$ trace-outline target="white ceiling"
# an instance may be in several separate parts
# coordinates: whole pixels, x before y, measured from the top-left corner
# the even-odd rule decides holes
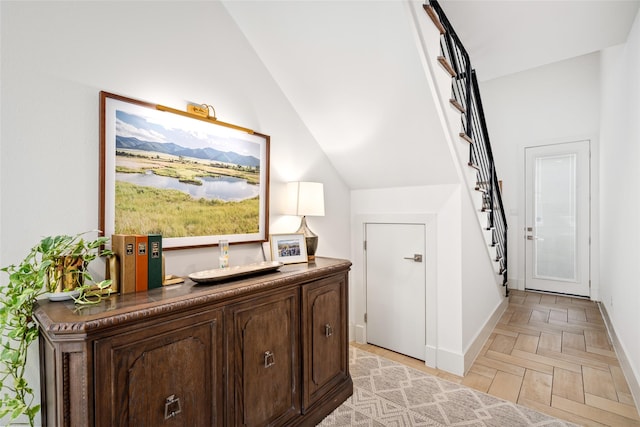
[[[411,22],[404,0],[255,0],[226,0],[224,4],[293,107],[346,183],[352,189],[393,187],[457,182],[410,26]],[[596,51],[625,41],[640,4],[640,0],[628,1],[513,1],[450,0],[440,2],[468,51],[481,80],[486,80]],[[272,135],[275,144],[278,135]]]
[[[640,5],[639,0],[600,0],[567,1],[555,0],[509,0],[495,1],[473,0],[445,0],[440,3],[456,32],[464,43],[480,80],[487,80],[598,51],[625,42]]]
[[[398,1],[229,1],[225,5],[291,104],[350,189],[393,187],[456,182],[455,171],[437,119],[434,105],[420,61],[405,5]],[[277,135],[272,135],[272,143],[276,143]]]

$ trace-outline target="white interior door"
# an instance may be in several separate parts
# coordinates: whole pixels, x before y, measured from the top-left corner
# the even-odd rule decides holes
[[[425,224],[365,223],[366,254],[366,311],[367,315],[366,332],[367,342],[385,348],[425,361],[426,339],[426,321],[425,294],[426,290],[425,245]]]
[[[590,296],[589,234],[590,224],[590,193],[589,140],[552,145],[526,148],[526,214],[525,245],[526,261],[525,288],[529,289],[585,296]]]

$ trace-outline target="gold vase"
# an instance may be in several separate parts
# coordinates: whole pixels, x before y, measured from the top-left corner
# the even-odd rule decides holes
[[[67,256],[57,257],[54,263],[50,268],[48,274],[48,285],[49,291],[55,293],[72,291],[83,284],[83,274],[86,264],[82,257]]]

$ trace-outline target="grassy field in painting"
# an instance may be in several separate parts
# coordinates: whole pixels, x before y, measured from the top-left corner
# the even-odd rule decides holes
[[[139,186],[128,183],[116,181],[115,233],[130,234],[144,234],[159,233],[166,237],[179,237],[257,233],[259,226],[259,201],[257,197],[238,202],[227,202],[216,200],[194,199],[181,191]]]
[[[192,158],[174,156],[166,154],[147,152],[141,152],[137,150],[130,150],[118,149],[116,157],[116,172],[129,173],[145,173],[145,171],[152,170],[154,174],[178,179],[182,182],[187,182],[195,184],[199,183],[198,177],[215,177],[225,176],[243,179],[250,184],[259,184],[260,173],[259,168],[243,166]]]

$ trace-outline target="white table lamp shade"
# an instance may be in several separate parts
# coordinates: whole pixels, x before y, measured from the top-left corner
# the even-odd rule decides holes
[[[287,187],[289,206],[287,213],[292,215],[303,216],[324,216],[324,199],[323,184],[315,182],[289,182]]]

